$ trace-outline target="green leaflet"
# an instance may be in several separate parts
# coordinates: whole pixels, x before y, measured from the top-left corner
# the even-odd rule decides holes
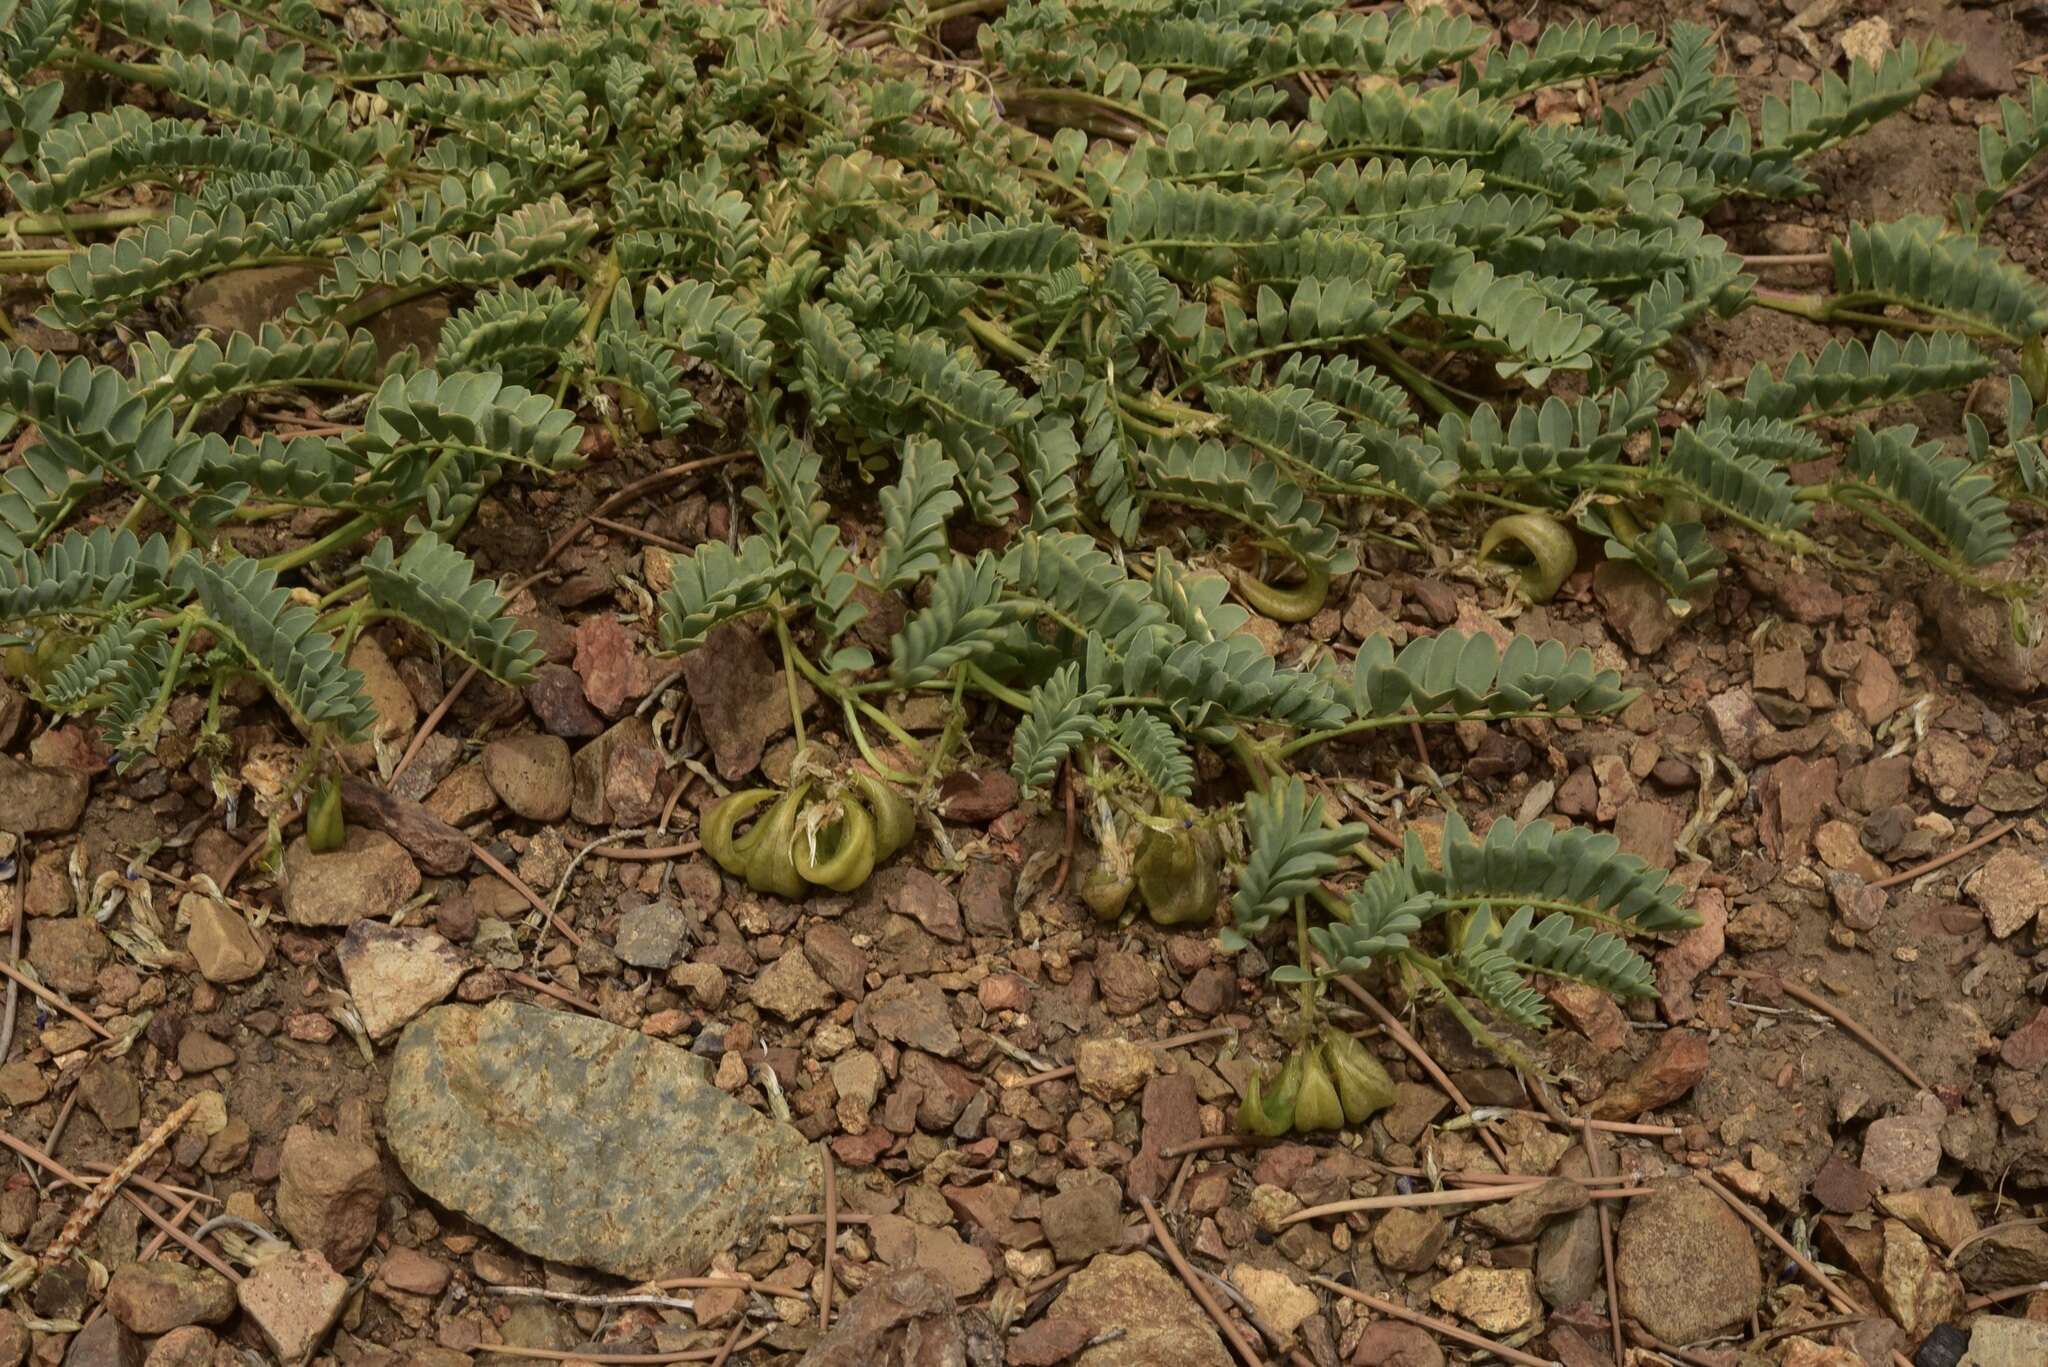
[[[421,627],[447,648],[505,684],[530,683],[540,659],[534,632],[518,627],[505,614],[505,605],[494,581],[475,581],[474,568],[466,556],[427,531],[418,531],[404,553],[394,558],[389,539],[379,542],[363,565],[373,599],[382,607]]]

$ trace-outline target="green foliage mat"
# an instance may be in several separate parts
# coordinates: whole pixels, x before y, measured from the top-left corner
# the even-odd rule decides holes
[[[1872,554],[1812,533],[1818,504],[1848,508],[1896,552],[2018,601],[2025,589],[1979,576],[2014,544],[2008,504],[2048,490],[2033,400],[2047,381],[2048,291],[1974,235],[2048,144],[2048,82],[1982,132],[1983,188],[1937,218],[1855,226],[1832,250],[1833,291],[1799,296],[1762,290],[1701,216],[1727,202],[1811,194],[1808,159],[1915,101],[1954,58],[1933,43],[1765,101],[1752,128],[1708,30],[1571,24],[1512,48],[1443,11],[1355,14],[1316,0],[964,0],[940,8],[563,1],[520,21],[454,0],[386,0],[333,13],[306,0],[16,0],[0,27],[12,231],[75,244],[0,252],[0,269],[47,278],[40,319],[115,362],[0,352],[0,409],[33,433],[0,489],[0,620],[11,670],[56,712],[94,713],[124,761],[150,750],[179,691],[208,690],[211,734],[227,683],[254,677],[307,729],[313,760],[373,720],[344,649],[371,622],[402,620],[499,680],[527,678],[537,653],[458,547],[465,521],[498,479],[543,481],[575,468],[583,423],[749,447],[759,458],[746,535],[681,558],[659,609],[663,645],[686,652],[722,621],[758,618],[883,776],[926,786],[960,738],[919,746],[888,717],[890,698],[923,689],[1015,709],[1015,774],[1036,789],[1070,766],[1087,783],[1111,881],[1222,816],[1193,809],[1200,748],[1222,753],[1255,790],[1236,935],[1296,916],[1304,988],[1379,959],[1521,1026],[1543,1020],[1532,972],[1641,994],[1650,977],[1620,936],[1683,923],[1664,890],[1604,838],[1511,829],[1447,834],[1440,867],[1411,847],[1342,899],[1323,890],[1360,840],[1285,776],[1289,758],[1337,738],[1420,720],[1611,713],[1631,696],[1582,652],[1450,635],[1281,664],[1246,625],[1312,617],[1367,538],[1471,540],[1471,516],[1515,515],[1490,544],[1530,551],[1529,592],[1555,588],[1582,543],[1641,567],[1681,609],[1713,585],[1729,533],[1855,565]],[[1715,391],[1686,369],[1688,327],[1754,306],[1840,325],[1852,336]],[[313,263],[320,278],[260,331],[174,343],[171,302],[189,284],[254,266]],[[2006,374],[2008,431],[1970,420],[1965,453],[1856,415]],[[338,435],[223,437],[204,430],[224,401],[280,394],[325,410]],[[455,308],[432,350],[380,360],[363,324],[424,295]],[[236,554],[237,530],[311,510],[333,514],[320,539],[262,561]],[[1536,122],[1533,93],[1594,78],[1611,99],[1592,123]],[[879,660],[851,634],[876,592],[915,603]],[[1833,473],[1795,483],[1788,467],[1832,456]],[[74,108],[95,80],[127,102]]]

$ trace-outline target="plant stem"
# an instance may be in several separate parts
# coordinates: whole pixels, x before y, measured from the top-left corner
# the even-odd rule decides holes
[[[170,85],[169,77],[160,66],[145,66],[122,62],[66,45],[60,45],[52,54],[52,65],[68,65],[95,71],[134,83],[160,90],[168,90]]]
[[[797,684],[797,671],[794,665],[796,652],[778,601],[777,607],[769,614],[774,625],[783,659],[786,690],[796,744],[801,751],[805,738],[801,704]]]
[[[306,545],[263,560],[264,568],[281,573],[312,563],[363,538],[382,525],[381,519],[373,513],[362,513],[324,536]]]
[[[159,221],[168,216],[166,210],[150,208],[130,208],[70,214],[64,213],[46,214],[18,213],[0,219],[0,232],[9,237],[25,234],[53,234],[74,231],[93,231],[117,229]]]

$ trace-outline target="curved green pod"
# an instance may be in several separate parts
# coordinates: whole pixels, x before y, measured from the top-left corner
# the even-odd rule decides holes
[[[866,881],[876,864],[875,826],[867,809],[849,794],[841,798],[842,814],[838,820],[820,828],[810,839],[799,829],[794,836],[792,851],[797,873],[806,881],[839,892],[850,892]]]
[[[1528,563],[1518,566],[1524,594],[1534,603],[1549,602],[1577,566],[1577,548],[1571,532],[1555,519],[1545,514],[1525,513],[1500,518],[1488,528],[1478,549],[1481,560],[1493,560],[1495,552],[1509,541],[1523,548],[1529,556]]]

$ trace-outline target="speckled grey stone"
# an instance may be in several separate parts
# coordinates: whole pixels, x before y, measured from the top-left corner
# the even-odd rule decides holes
[[[532,1255],[637,1279],[701,1273],[717,1251],[744,1251],[758,1239],[769,1216],[815,1209],[820,1177],[817,1154],[797,1130],[744,1106],[710,1085],[705,1062],[674,1046],[595,1019],[498,1000],[485,1007],[442,1006],[408,1026],[395,1052],[386,1110],[390,1146],[411,1182],[435,1200],[469,1216]]]

